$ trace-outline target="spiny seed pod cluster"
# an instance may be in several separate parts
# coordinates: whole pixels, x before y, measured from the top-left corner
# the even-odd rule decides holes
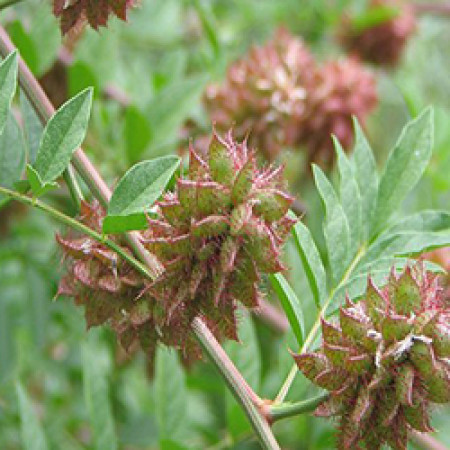
[[[377,104],[376,82],[371,73],[364,69],[362,65],[354,59],[347,58],[324,63],[315,73],[311,89],[309,91],[304,115],[298,123],[299,136],[298,144],[307,147],[309,162],[315,162],[325,166],[330,165],[334,156],[333,144],[331,134],[335,135],[346,150],[352,146],[354,136],[353,129],[352,116],[356,116],[362,125],[367,117]]]
[[[413,7],[405,1],[399,0],[370,0],[368,12],[384,9],[391,9],[394,15],[378,24],[366,26],[360,26],[357,20],[348,16],[344,18],[340,30],[338,34],[338,38],[344,47],[349,52],[356,55],[364,60],[378,65],[393,66],[397,65],[402,55],[405,45],[416,29],[416,22]]]
[[[378,289],[369,278],[365,297],[356,304],[347,299],[346,306],[340,308],[339,325],[322,320],[322,346],[318,351],[294,356],[299,368],[313,383],[330,392],[330,398],[316,408],[316,415],[325,417],[336,416],[340,419],[338,441],[338,449],[380,449],[385,442],[395,449],[407,449],[408,430],[414,429],[423,432],[432,431],[429,416],[430,403],[448,403],[450,399],[450,305],[443,299],[436,275],[424,270],[421,263],[413,267],[408,267],[399,275],[392,271],[388,282],[382,289]]]
[[[279,29],[272,40],[262,46],[254,46],[247,56],[237,61],[229,67],[224,85],[214,84],[207,87],[204,99],[210,118],[220,132],[232,126],[236,135],[242,139],[249,135],[250,145],[263,153],[268,160],[272,160],[283,146],[294,145],[296,138],[296,118],[301,117],[305,107],[306,93],[315,69],[315,62],[302,40],[293,36],[286,29]]]
[[[143,277],[104,246],[87,237],[75,238],[58,237],[58,241],[69,258],[69,271],[60,284],[60,293],[75,297],[77,303],[84,305],[88,326],[109,322],[126,350],[136,341],[152,359],[157,342],[178,348],[186,362],[200,356],[199,349],[190,333],[191,320],[198,316],[204,319],[217,338],[237,339],[236,310],[239,302],[249,309],[258,306],[261,295],[259,285],[262,274],[284,270],[280,257],[281,247],[285,241],[294,222],[287,214],[293,198],[286,194],[281,167],[258,170],[254,152],[247,148],[246,142],[236,143],[229,133],[225,139],[214,134],[207,155],[202,157],[191,147],[187,178],[178,178],[174,192],[167,192],[157,206],[157,217],[148,218],[148,228],[139,234],[143,245],[159,259],[165,270],[159,278],[152,282]],[[84,205],[81,220],[93,229],[100,230],[104,213],[98,205],[90,206]]]
[[[60,26],[62,34],[66,34],[70,31],[79,27],[87,21],[91,27],[97,30],[102,26],[106,26],[110,15],[113,14],[122,20],[126,20],[127,9],[134,5],[134,0],[71,0],[67,1],[63,0],[53,0],[53,12],[56,17],[60,19]]]
[[[300,39],[291,35],[285,30],[281,30],[265,46],[252,48],[248,55],[230,66],[224,85],[212,85],[207,88],[204,100],[210,118],[221,129],[233,126],[238,135],[243,137],[249,134],[250,142],[271,162],[283,147],[306,147],[308,151],[308,160],[329,163],[334,155],[331,133],[336,134],[346,149],[351,145],[353,136],[352,115],[356,115],[362,124],[377,102],[375,78],[354,59],[340,60],[318,65]]]

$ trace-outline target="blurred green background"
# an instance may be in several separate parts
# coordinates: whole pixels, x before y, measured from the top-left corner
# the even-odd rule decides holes
[[[42,214],[11,204],[0,209],[0,449],[210,449],[259,449],[245,418],[212,366],[199,362],[187,373],[182,370],[174,353],[161,348],[158,352],[155,379],[148,378],[144,354],[124,355],[108,328],[86,331],[82,312],[66,299],[53,300],[61,270],[61,255],[55,246],[54,233],[60,227]],[[222,79],[228,63],[243,54],[252,44],[264,42],[281,23],[303,37],[319,59],[342,54],[334,39],[334,30],[344,10],[364,7],[364,1],[236,0],[232,1],[172,0],[145,0],[129,13],[128,24],[112,18],[108,28],[96,32],[87,28],[75,43],[65,42],[74,52],[67,67],[58,62],[63,42],[48,2],[28,0],[1,12],[1,20],[30,67],[56,99],[70,97],[87,86],[95,86],[95,98],[85,149],[112,186],[133,162],[178,151],[182,143],[180,128],[188,118],[209,126],[200,101],[204,87],[210,81]],[[399,68],[389,72],[376,69],[380,102],[366,129],[379,163],[383,162],[406,121],[430,103],[435,106],[436,132],[433,158],[425,176],[407,200],[408,211],[432,207],[449,209],[450,191],[450,19],[424,14]],[[287,349],[295,349],[295,340],[289,333],[283,336],[252,317],[242,314],[240,335],[243,343],[227,343],[227,350],[255,390],[263,397],[273,398],[293,363]],[[333,423],[306,416],[285,420],[274,427],[282,449],[334,449]],[[296,192],[309,209],[305,219],[318,236],[323,213],[310,180],[298,180],[302,157],[288,152],[281,159],[292,162],[288,174],[293,186],[301,186],[302,192]],[[314,319],[314,308],[307,309],[312,300],[296,253],[288,243],[285,256],[292,269],[288,276],[300,298],[304,301],[307,327]],[[22,98],[21,112],[27,119],[26,142],[32,155],[41,131],[30,108]],[[449,409],[436,409],[433,422],[438,440],[450,447]],[[287,398],[294,401],[314,394],[312,385],[299,375]],[[71,206],[64,191],[52,195],[50,200],[71,214]]]

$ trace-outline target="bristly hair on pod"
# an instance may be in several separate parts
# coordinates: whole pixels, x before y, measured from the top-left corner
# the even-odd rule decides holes
[[[444,404],[450,402],[450,304],[444,300],[437,276],[425,270],[423,263],[419,262],[414,266],[407,266],[400,275],[393,269],[387,283],[380,289],[368,278],[366,293],[357,304],[347,299],[346,305],[340,308],[338,324],[322,320],[322,346],[315,352],[293,355],[301,372],[315,384],[330,392],[330,397],[317,408],[316,415],[324,417],[336,416],[339,420],[338,449],[379,449],[386,443],[394,449],[407,450],[408,431],[432,432],[429,413],[431,403]]]
[[[173,192],[166,192],[157,204],[156,217],[148,218],[148,228],[140,233],[140,239],[145,247],[158,258],[166,271],[155,281],[147,280],[103,245],[83,236],[56,237],[66,256],[68,271],[60,285],[60,293],[74,297],[77,303],[84,305],[88,327],[108,322],[118,335],[119,340],[126,350],[137,341],[152,361],[157,342],[177,348],[187,363],[199,357],[200,350],[190,331],[191,321],[198,316],[203,318],[218,339],[237,339],[236,311],[239,304],[247,308],[258,307],[261,296],[260,280],[263,274],[282,271],[281,249],[295,220],[286,215],[294,199],[287,193],[281,167],[258,168],[254,150],[247,147],[247,143],[235,141],[230,131],[224,138],[214,132],[207,153],[201,156],[191,145],[189,152],[189,165],[186,176],[178,178]],[[95,203],[91,205],[83,204],[81,221],[99,232],[105,212]],[[118,238],[114,237],[118,244],[125,246]]]
[[[212,122],[216,123],[218,130],[222,132],[233,126],[237,137],[242,140],[250,132],[250,145],[263,155],[269,161],[273,161],[282,147],[293,145],[296,141],[298,117],[302,116],[308,88],[315,69],[315,61],[301,38],[292,36],[285,28],[279,28],[271,40],[264,45],[252,47],[248,54],[231,65],[228,69],[226,78],[223,84],[212,84],[207,87],[204,98],[204,103]]]
[[[230,66],[223,84],[213,84],[207,87],[204,98],[204,103],[211,120],[216,123],[219,130],[227,129],[233,125],[240,139],[249,134],[250,144],[269,162],[274,160],[283,148],[306,149],[308,166],[312,162],[329,167],[334,159],[332,135],[337,137],[345,150],[349,150],[353,142],[353,115],[363,124],[377,104],[376,82],[373,75],[354,58],[344,58],[319,64],[315,60],[301,39],[293,36],[284,29],[279,29],[272,40],[261,46],[252,48],[248,54]]]

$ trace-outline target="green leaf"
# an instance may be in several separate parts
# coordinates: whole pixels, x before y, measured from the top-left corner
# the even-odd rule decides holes
[[[403,130],[394,148],[390,154],[381,178],[376,207],[372,227],[372,236],[376,235],[388,221],[392,214],[398,210],[405,197],[420,179],[431,157],[433,136],[433,110],[429,107],[415,119],[407,124]]]
[[[63,172],[68,165],[73,153],[81,144],[85,136],[88,124],[92,99],[92,89],[88,88],[62,105],[49,121],[45,127],[34,167],[43,182],[52,182]]]
[[[18,61],[17,60],[17,51],[13,51],[4,59],[0,65],[0,134],[2,133],[6,125],[13,96],[16,90]]]
[[[140,159],[151,139],[151,130],[147,119],[144,114],[141,113],[139,109],[134,106],[129,106],[126,111],[125,115],[124,138],[125,136],[126,151],[129,163],[134,163]]]
[[[178,359],[177,353],[173,349],[169,349],[165,347],[159,346],[156,353],[156,369],[154,385],[155,389],[156,413],[160,441],[167,440],[178,441],[182,442],[183,431],[188,421],[187,408],[187,391],[185,383],[185,376]]]
[[[28,160],[30,164],[34,164],[36,158],[44,127],[41,122],[33,107],[30,103],[26,95],[21,89],[20,94],[20,109],[22,114],[23,120],[25,138],[28,150]]]
[[[6,126],[0,136],[0,185],[7,188],[12,188],[15,182],[19,180],[25,167],[25,159],[26,159],[24,142],[21,130],[16,120],[12,114],[9,114],[6,122]],[[0,195],[0,206],[4,203],[5,199],[4,196]]]
[[[49,191],[58,188],[58,184],[54,182],[43,182],[39,174],[31,165],[27,164],[26,169],[27,176],[27,180],[29,183],[29,187],[27,184],[26,188],[30,187],[33,194],[33,197],[37,198],[43,195]],[[23,188],[17,183],[18,190],[25,189],[25,185]]]
[[[359,124],[358,120],[354,116],[355,144],[352,156],[352,162],[354,163],[357,181],[361,199],[362,239],[367,239],[369,234],[369,229],[375,207],[376,200],[378,189],[378,176],[376,164],[372,150]]]
[[[278,274],[271,274],[269,277],[271,285],[278,297],[298,342],[299,348],[303,345],[304,335],[304,317],[300,301],[295,293],[285,278],[282,274],[276,273]]]
[[[361,197],[358,185],[355,177],[353,168],[348,158],[344,152],[338,140],[333,136],[334,145],[337,156],[337,162],[340,178],[339,189],[340,187],[340,198],[341,204],[346,215],[349,226],[351,243],[350,244],[350,253],[352,256],[357,252],[361,239],[362,216],[361,211]]]
[[[44,433],[37,416],[33,408],[33,406],[26,392],[20,383],[16,382],[16,390],[18,398],[20,419],[21,421],[21,438],[23,449],[28,450],[44,450],[48,449],[47,442]]]
[[[154,202],[158,199],[181,162],[177,156],[166,156],[139,163],[129,169],[119,182],[111,198],[108,208],[108,215],[103,222],[103,233],[117,233],[129,230],[144,229],[147,225],[145,214],[153,206]]]
[[[450,245],[450,229],[443,232],[408,232],[408,231],[396,233],[388,236],[381,240],[377,240],[360,262],[358,269],[381,258],[393,256],[415,256],[433,249]]]
[[[113,450],[117,448],[117,440],[115,430],[108,384],[108,366],[105,362],[105,356],[106,350],[102,348],[93,339],[89,338],[83,343],[82,350],[83,374],[83,382],[85,403],[89,414],[89,421],[96,450]]]
[[[398,232],[405,231],[439,231],[450,230],[450,212],[438,210],[424,210],[406,217],[406,218],[400,220],[394,224],[379,237],[380,240],[385,236],[391,235]]]
[[[313,171],[316,185],[323,202],[325,210],[324,233],[327,249],[332,275],[335,282],[339,282],[347,267],[351,260],[350,247],[350,235],[348,222],[345,213],[331,184],[322,171],[318,166],[313,165]]]
[[[380,235],[371,245],[355,270],[359,271],[381,258],[391,257],[395,255],[413,255],[425,252],[435,247],[442,246],[450,239],[450,213],[443,211],[423,211],[407,217],[397,222]]]
[[[318,309],[325,299],[327,294],[326,274],[323,263],[312,236],[308,228],[300,222],[297,222],[292,229],[295,243],[302,262],[315,303]],[[291,218],[296,216],[292,213],[290,213]]]

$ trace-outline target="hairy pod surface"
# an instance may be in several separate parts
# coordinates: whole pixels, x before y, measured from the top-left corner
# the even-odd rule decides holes
[[[443,297],[437,276],[424,270],[420,262],[416,266],[408,267],[398,276],[393,269],[387,284],[379,290],[369,277],[365,296],[356,304],[348,299],[345,306],[340,308],[339,323],[322,322],[322,346],[316,352],[293,355],[301,372],[315,384],[330,392],[330,397],[316,409],[316,414],[325,417],[336,416],[339,420],[338,448],[345,449],[363,448],[378,449],[385,443],[396,449],[406,449],[409,430],[414,429],[421,432],[432,431],[429,414],[431,402],[442,404],[450,402],[450,305]]]
[[[191,146],[187,177],[178,178],[174,192],[167,192],[157,204],[156,217],[148,218],[148,228],[139,234],[143,245],[158,258],[165,268],[164,273],[154,281],[144,279],[135,269],[124,262],[102,244],[85,237],[56,237],[67,258],[68,273],[61,281],[59,292],[74,297],[77,303],[85,306],[85,313],[88,327],[108,322],[116,332],[121,343],[127,349],[137,341],[152,360],[158,342],[178,348],[186,362],[200,356],[200,350],[190,332],[191,321],[198,316],[202,317],[218,339],[237,339],[236,309],[239,303],[248,308],[258,307],[261,296],[260,283],[262,274],[284,270],[280,257],[282,247],[294,222],[286,215],[294,198],[286,194],[281,167],[258,168],[253,151],[248,148],[246,142],[237,143],[229,133],[224,139],[214,132],[207,155],[200,156]],[[98,204],[83,204],[81,221],[95,230],[100,230],[104,212]]]

